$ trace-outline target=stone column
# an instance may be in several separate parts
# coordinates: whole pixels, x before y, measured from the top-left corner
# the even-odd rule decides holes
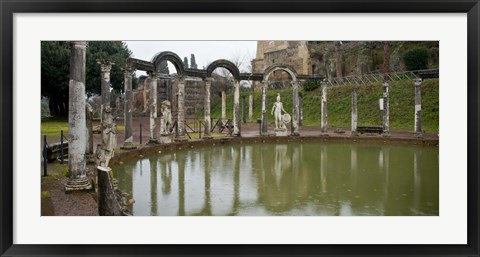
[[[204,123],[205,123],[203,139],[210,139],[212,138],[210,134],[211,128],[211,115],[210,111],[211,107],[210,99],[211,95],[210,91],[212,78],[206,78],[205,81],[205,85],[204,106]]]
[[[92,123],[93,115],[93,108],[87,101],[85,110],[86,112],[86,131],[87,135],[86,136],[87,140],[86,145],[86,156],[87,162],[92,162],[94,161],[93,142],[93,127]]]
[[[419,138],[423,137],[421,122],[421,112],[422,108],[421,99],[421,88],[422,80],[421,78],[417,78],[414,82],[415,90],[415,116],[414,125],[415,123],[414,129],[415,137],[419,137]]]
[[[233,117],[233,121],[234,125],[233,130],[233,136],[239,136],[241,135],[240,128],[240,99],[239,101],[240,93],[240,83],[237,79],[233,82],[234,86],[234,100]]]
[[[150,120],[150,139],[148,143],[149,144],[158,144],[159,142],[157,136],[157,113],[158,109],[157,102],[157,79],[158,74],[155,72],[149,72],[150,80],[149,98]]]
[[[101,59],[97,59],[97,64],[99,64],[101,69],[101,99],[100,118],[102,122],[103,112],[104,108],[111,105],[110,104],[110,73],[112,66],[114,63],[109,60]]]
[[[388,136],[389,134],[389,85],[387,81],[386,80],[383,84],[383,112],[384,110],[383,117],[383,134],[384,136]]]
[[[221,94],[221,99],[222,103],[221,105],[222,109],[221,112],[221,118],[224,125],[226,121],[226,96],[225,91],[222,91]]]
[[[328,131],[327,114],[327,81],[325,80],[324,79],[321,83],[321,89],[322,93],[321,98],[321,135],[326,136],[328,135]]]
[[[132,112],[133,108],[132,101],[132,81],[133,71],[132,67],[126,66],[124,72],[124,90],[125,94],[124,103],[124,125],[125,129],[124,140],[124,144],[122,148],[127,150],[137,148],[133,144],[133,139],[132,116]]]
[[[291,82],[293,90],[292,97],[292,136],[299,136],[299,126],[300,114],[299,99],[298,84],[298,80],[297,82],[296,80]]]
[[[178,132],[176,140],[178,141],[182,141],[186,140],[185,133],[185,109],[184,105],[185,95],[185,82],[183,77],[178,77],[178,103],[177,101],[178,106],[177,111],[178,109],[177,116],[177,124]]]
[[[68,173],[69,177],[64,191],[68,192],[78,190],[87,190],[91,189],[91,185],[87,175],[85,152],[87,139],[86,138],[85,96],[85,80],[86,54],[87,41],[72,41],[70,44],[70,69],[69,92],[69,110],[68,121],[69,127],[68,136],[69,140],[68,159]]]
[[[261,129],[261,135],[266,135],[268,132],[267,116],[266,107],[267,103],[266,102],[266,90],[268,85],[268,81],[263,81],[262,90],[262,110]]]
[[[352,100],[351,113],[351,135],[354,136],[358,136],[357,126],[358,124],[357,104],[357,89],[354,85],[354,87],[352,90],[352,97],[351,102]]]
[[[253,118],[253,95],[249,95],[249,107],[248,118],[249,122],[252,122]]]
[[[302,93],[299,93],[299,120],[298,124],[300,126],[298,127],[303,126],[303,97]]]

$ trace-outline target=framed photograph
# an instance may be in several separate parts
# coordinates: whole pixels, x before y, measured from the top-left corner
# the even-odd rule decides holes
[[[0,0],[2,25],[0,54],[1,58],[1,185],[0,256],[373,256],[479,256],[478,97],[479,75],[479,0],[371,1],[216,1],[63,1],[29,0],[18,2]],[[127,80],[134,80],[134,99],[137,121],[144,118],[144,143],[155,141],[147,112],[156,103],[146,98],[157,85],[151,81],[165,82],[165,98],[157,103],[159,140],[171,140],[170,133],[178,138],[188,126],[200,139],[187,144],[177,139],[173,151],[207,145],[211,150],[194,157],[161,160],[145,159],[151,166],[140,161],[123,166],[123,159],[113,159],[115,183],[117,198],[125,200],[125,212],[132,212],[133,217],[113,217],[121,214],[93,208],[77,194],[77,201],[54,205],[64,208],[55,212],[45,204],[53,191],[44,191],[42,176],[47,158],[46,144],[38,136],[44,128],[43,107],[57,113],[68,112],[59,92],[48,95],[53,104],[44,102],[44,68],[56,75],[64,71],[51,64],[70,57],[70,84],[76,84],[76,63],[82,51],[100,50],[102,42],[114,42],[108,47],[117,47],[129,57],[118,54],[114,62],[101,54],[82,62],[93,62],[103,80],[108,72],[108,95],[115,97],[115,83],[121,86],[112,105],[120,110],[130,99]],[[218,119],[233,137],[240,134],[239,114],[243,113],[244,132],[249,129],[246,119],[248,96],[245,90],[252,89],[251,101],[269,103],[261,111],[259,106],[249,118],[251,128],[259,137],[238,137],[239,144],[251,143],[255,140],[282,141],[285,145],[257,150],[243,148],[216,152],[227,140],[207,138],[212,131],[201,120],[185,125],[177,121],[184,107],[192,114],[211,121],[210,109],[203,111],[213,77],[216,68],[225,68],[228,74],[214,75],[235,86],[228,99],[234,99],[227,114],[234,117],[231,123]],[[349,147],[347,155],[340,153],[330,164],[325,160],[343,147],[333,149],[287,146],[288,139],[301,135],[297,145],[305,145],[304,140],[332,141],[336,138],[384,144],[395,139],[395,134],[410,145],[436,145],[434,150],[403,153],[404,148],[392,149],[386,155],[382,147],[370,153],[368,148]],[[102,141],[97,148],[95,167],[108,167],[108,142],[117,150],[116,139],[107,138],[107,123],[116,121],[98,93],[87,96],[94,124],[99,124],[99,132],[91,142]],[[357,123],[357,86],[369,80],[379,85],[367,89],[380,95],[369,100],[375,113],[370,115],[382,126],[362,126]],[[189,177],[179,171],[187,166],[204,165],[207,159],[210,165],[231,165],[231,172]],[[344,101],[349,119],[337,121],[335,109],[329,109],[330,131],[327,127],[327,85],[345,90],[340,96],[329,89],[329,102]],[[98,185],[99,191],[104,180],[77,180],[71,167],[65,170],[65,185],[57,194],[84,186]],[[122,134],[118,153],[128,155],[130,129],[123,125],[129,118],[126,111],[114,127]],[[394,77],[408,77],[407,90],[411,96],[403,102],[390,101],[389,94],[401,99],[400,84]],[[242,61],[251,67],[248,72],[243,69],[238,50],[248,45],[255,51]],[[304,113],[306,122],[318,122],[313,132],[298,132]],[[198,97],[199,106],[180,105],[182,94]],[[300,166],[320,172],[314,175],[285,176],[285,172],[297,173]],[[297,109],[299,101],[317,102],[319,111]],[[214,91],[216,108],[212,107],[212,115],[220,115],[220,103],[225,94]],[[290,208],[286,199],[292,195],[302,199],[301,208]],[[391,110],[405,110],[408,122],[402,123]],[[155,176],[135,177],[143,168],[155,169]],[[222,52],[225,45],[236,51],[237,62]],[[176,74],[157,72],[163,60]],[[104,83],[97,79],[83,78],[84,87]],[[154,150],[157,155],[171,149],[162,141]],[[212,57],[190,54],[203,46]],[[63,120],[65,124],[74,136],[75,120]],[[212,185],[225,185],[235,180],[230,190],[223,191]],[[48,62],[44,62],[46,50],[58,51]],[[172,164],[177,165],[178,177],[168,176]],[[434,175],[419,174],[425,166],[432,167]],[[294,82],[280,82],[268,83],[285,75]],[[327,178],[323,171],[327,167],[339,174]],[[410,131],[405,133],[388,129],[390,124]],[[239,170],[260,170],[258,174],[246,173],[240,177]],[[358,101],[360,113],[366,110],[364,99]],[[406,154],[413,167],[404,170]],[[297,59],[284,58],[292,52],[302,57]],[[135,151],[141,160],[148,150]],[[360,179],[368,186],[354,189]],[[407,54],[412,49],[417,51],[409,62]],[[280,90],[269,94],[261,91],[266,88]],[[261,112],[271,113],[268,123]],[[297,80],[302,81],[299,99]],[[271,174],[261,172],[270,165]],[[416,57],[424,55],[425,65]],[[359,99],[367,94],[360,89]],[[70,140],[72,153],[77,148]],[[367,194],[373,199],[361,201]],[[64,82],[52,79],[49,84]],[[275,156],[263,157],[273,151]]]

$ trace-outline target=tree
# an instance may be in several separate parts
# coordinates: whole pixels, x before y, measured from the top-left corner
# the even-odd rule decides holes
[[[68,42],[64,41],[45,41],[41,43],[41,95],[50,98],[49,104],[51,115],[56,116],[68,116],[69,74],[70,47]],[[113,89],[123,91],[124,74],[122,68],[124,68],[126,59],[131,55],[131,51],[127,48],[126,44],[120,41],[92,41],[88,44],[86,56],[86,83],[85,88],[88,96],[101,93],[101,72],[100,67],[97,63],[96,59],[108,59],[115,63],[112,67],[110,74],[110,79]]]
[[[185,69],[188,69],[189,65],[188,66],[188,61],[187,57],[184,57],[183,64]]]
[[[193,69],[197,69],[198,67],[195,60],[195,55],[193,54],[191,54],[190,63],[190,68]]]
[[[419,70],[426,69],[428,66],[428,62],[429,54],[427,49],[425,48],[414,48],[405,52],[404,56],[403,57],[407,70]]]
[[[162,74],[169,74],[169,72],[167,60],[162,60],[159,65],[159,72]]]

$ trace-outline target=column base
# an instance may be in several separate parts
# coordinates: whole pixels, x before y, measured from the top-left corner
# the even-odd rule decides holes
[[[132,144],[134,143],[129,142],[125,142],[123,146],[121,147],[120,148],[120,149],[125,150],[132,150],[137,148],[138,147]]]
[[[213,139],[213,137],[209,135],[205,135],[201,138],[205,140],[209,140]]]
[[[156,145],[160,144],[158,140],[156,139],[150,139],[148,143],[146,144],[149,145]]]
[[[280,129],[276,129],[274,130],[275,136],[287,136],[288,134],[287,129],[285,128],[278,128]]]
[[[75,179],[69,178],[65,187],[65,193],[69,193],[77,191],[87,191],[92,189],[92,186],[87,176],[82,178],[77,178]]]
[[[168,144],[173,142],[174,140],[174,135],[172,134],[161,134],[160,137],[160,143],[163,144]]]
[[[415,132],[413,137],[416,138],[423,138],[423,133],[421,132]]]
[[[189,140],[185,137],[187,136],[179,136],[175,138],[174,141],[177,142],[184,142]]]
[[[390,137],[390,135],[389,131],[384,131],[382,134],[383,137]]]

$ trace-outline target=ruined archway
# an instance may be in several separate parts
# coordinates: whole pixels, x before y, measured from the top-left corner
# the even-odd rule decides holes
[[[240,81],[240,72],[237,66],[230,61],[224,59],[220,59],[218,60],[217,60],[208,65],[207,70],[207,77],[211,77],[212,74],[215,69],[220,67],[223,68],[227,69],[232,75],[236,81],[237,80]]]
[[[292,81],[291,82],[293,94],[292,99],[292,120],[291,135],[295,136],[299,136],[299,129],[298,127],[300,115],[299,108],[299,99],[298,88],[299,86],[297,78],[298,77],[297,73],[294,68],[286,64],[279,63],[271,66],[266,69],[263,75],[262,98],[262,111],[261,130],[261,134],[265,135],[268,134],[267,122],[266,91],[269,83],[269,79],[270,75],[279,70],[283,71],[289,74]],[[276,134],[278,129],[276,128]],[[280,130],[278,133],[282,133]],[[285,130],[281,129],[285,132]]]
[[[181,76],[185,74],[185,71],[183,62],[178,55],[173,52],[169,51],[162,51],[164,52],[160,52],[155,55],[154,56],[151,61],[153,64],[156,72],[160,72],[160,62],[164,60],[171,62],[174,66],[177,72],[178,76]]]

